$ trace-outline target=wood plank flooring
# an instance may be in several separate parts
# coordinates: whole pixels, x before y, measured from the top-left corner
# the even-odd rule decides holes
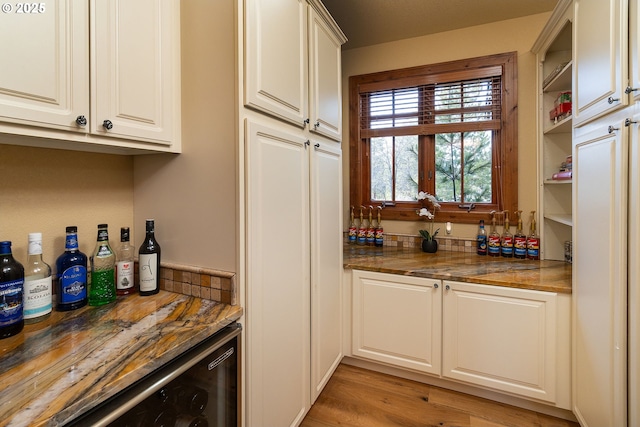
[[[576,423],[480,398],[352,366],[341,364],[338,368],[301,424],[302,427],[327,427],[331,426],[352,427],[390,427],[394,426],[411,427],[564,427],[580,427]]]

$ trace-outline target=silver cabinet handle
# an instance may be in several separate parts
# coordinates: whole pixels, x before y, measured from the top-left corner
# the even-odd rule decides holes
[[[303,127],[310,123],[310,119],[308,118],[306,118],[303,122]]]
[[[320,127],[320,123],[319,120],[317,120],[314,125],[314,128],[318,129],[316,128]]]
[[[614,97],[609,97],[608,99],[608,103],[610,104],[614,104],[613,103],[618,101],[621,99],[612,98]]]
[[[611,134],[615,131],[620,129],[616,128],[615,127],[610,125],[609,127],[608,125],[608,133]]]
[[[446,285],[445,288],[447,291],[451,289],[450,286],[451,285]]]
[[[103,127],[107,130],[111,130],[113,127],[113,123],[109,120],[104,120],[103,123]]]
[[[631,86],[627,86],[625,89],[625,94],[631,94],[629,93],[634,92],[638,90],[638,88],[632,88]]]
[[[440,286],[436,283],[434,283],[433,287],[436,289]]]
[[[320,148],[320,144],[319,143],[315,143],[317,144],[314,144],[314,146],[316,150]]]
[[[626,118],[628,119],[625,119],[625,124],[624,122],[625,127],[628,127],[633,124],[637,123],[636,121],[632,121],[630,118]]]
[[[83,127],[87,125],[87,120],[85,116],[83,115],[78,115],[75,121],[76,123],[79,127]]]

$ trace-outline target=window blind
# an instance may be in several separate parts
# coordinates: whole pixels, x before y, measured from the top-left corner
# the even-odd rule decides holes
[[[426,76],[405,81],[396,82],[397,87],[382,89],[376,88],[377,84],[362,87],[360,93],[360,124],[361,138],[406,135],[426,135],[440,133],[500,129],[502,112],[501,91],[501,68],[493,67],[489,70],[483,70],[480,77],[467,78],[463,80],[454,80],[453,77],[461,77],[461,73],[445,76]],[[439,83],[439,79],[446,80]]]

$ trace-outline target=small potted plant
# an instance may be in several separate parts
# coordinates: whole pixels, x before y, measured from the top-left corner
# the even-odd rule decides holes
[[[438,233],[440,229],[433,230],[434,225],[435,211],[441,207],[434,196],[428,193],[419,191],[417,200],[422,201],[423,207],[416,213],[420,216],[425,218],[429,223],[429,230],[422,229],[418,231],[423,239],[422,244],[422,251],[429,253],[436,253],[438,245],[435,237]],[[428,206],[424,206],[425,204],[430,205],[432,210],[429,210]]]

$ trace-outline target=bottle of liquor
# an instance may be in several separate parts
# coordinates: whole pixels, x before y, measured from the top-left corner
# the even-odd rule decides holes
[[[89,285],[89,305],[94,306],[104,305],[116,301],[115,274],[116,256],[109,243],[108,234],[108,224],[98,224],[96,247],[91,258],[91,279]]]
[[[139,278],[140,284],[139,291],[141,295],[150,295],[159,293],[160,281],[161,248],[155,238],[154,229],[154,219],[146,219],[146,237],[139,250]]]
[[[522,229],[523,225],[521,215],[522,211],[517,211],[518,219],[516,232],[514,235],[514,257],[518,259],[525,259],[527,251],[527,238]]]
[[[357,234],[357,244],[360,245],[365,245],[366,243],[366,236],[368,227],[366,225],[363,214],[363,210],[364,206],[361,206],[360,211],[360,223]]]
[[[531,216],[530,233],[527,239],[527,259],[536,260],[540,260],[540,239],[536,232],[536,226],[535,211],[531,211]]]
[[[18,334],[24,328],[23,309],[23,300],[24,270],[23,266],[13,258],[10,241],[2,241],[0,244],[0,339],[9,337]]]
[[[67,226],[66,231],[65,252],[58,257],[56,261],[56,283],[55,285],[57,298],[56,309],[59,311],[68,311],[77,309],[86,305],[88,301],[87,292],[87,256],[79,250],[77,231],[77,226]]]
[[[120,231],[120,245],[117,252],[116,279],[116,291],[117,295],[127,295],[132,293],[135,291],[134,284],[134,248],[130,243],[130,232],[129,227],[122,227]]]
[[[375,246],[375,229],[376,229],[373,218],[373,206],[369,206],[369,214],[368,227],[366,233],[366,245],[371,246]]]
[[[490,232],[488,238],[488,256],[498,257],[500,254],[500,234],[497,232],[495,222],[495,215],[496,214],[492,213],[492,220],[491,218],[492,223]]]
[[[510,224],[507,210],[504,213],[505,217],[505,221],[503,231],[501,238],[501,253],[503,257],[507,257],[509,258],[513,257],[513,236],[510,232]]]
[[[477,255],[487,255],[487,234],[484,225],[484,220],[479,220],[479,227],[477,235]]]
[[[384,231],[383,227],[381,223],[381,216],[382,206],[378,206],[377,222],[377,226],[375,230],[375,246],[378,247],[383,247],[384,245]]]
[[[35,323],[44,320],[49,317],[52,310],[52,278],[50,266],[43,261],[42,254],[42,233],[29,233],[28,238],[28,257],[25,267],[24,296],[23,301],[24,302],[23,313],[25,324]]]

